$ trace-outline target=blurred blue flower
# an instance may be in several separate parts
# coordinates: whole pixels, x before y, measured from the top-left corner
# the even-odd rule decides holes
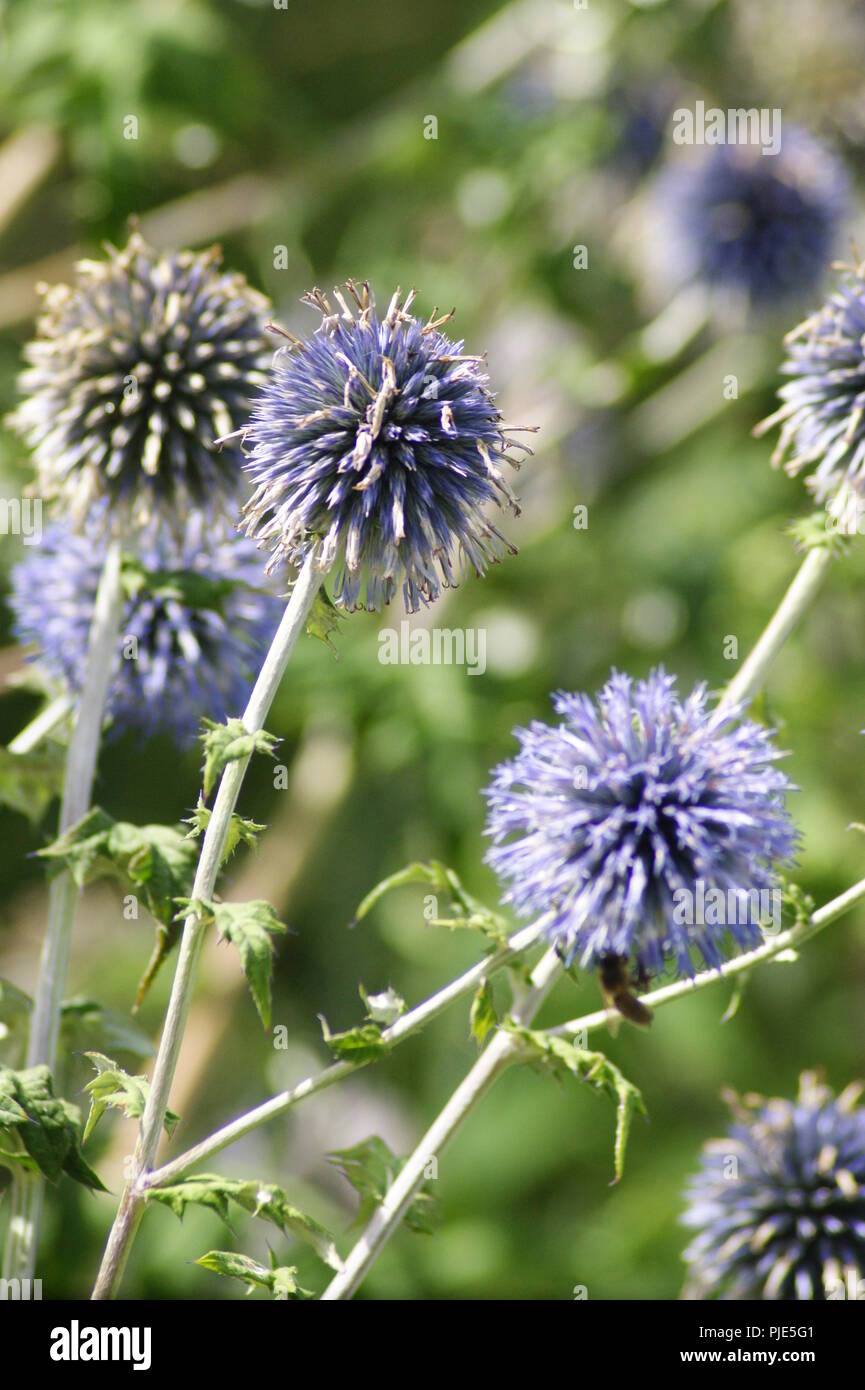
[[[662,150],[667,132],[673,101],[670,81],[656,77],[651,81],[628,70],[616,72],[610,83],[605,100],[605,110],[611,122],[613,140],[611,156],[616,165],[626,172],[636,176],[642,175],[654,164]]]
[[[381,609],[401,584],[406,608],[413,612],[457,581],[456,565],[462,557],[480,575],[507,542],[481,509],[492,502],[518,508],[498,465],[511,444],[488,386],[481,358],[467,355],[438,329],[450,316],[423,322],[409,315],[414,292],[402,302],[397,291],[382,319],[377,316],[369,288],[348,282],[345,296],[336,289],[337,312],[318,289],[304,298],[322,313],[322,326],[313,336],[278,352],[271,379],[256,400],[245,439],[252,449],[246,467],[257,490],[246,508],[248,533],[275,550],[269,568],[285,559],[299,565],[314,542],[321,540],[321,565],[338,564],[333,598],[339,607]]]
[[[509,886],[504,899],[524,915],[553,914],[547,932],[566,960],[592,969],[611,955],[629,961],[641,978],[659,974],[669,962],[680,976],[693,976],[695,951],[710,968],[720,965],[727,933],[741,949],[761,942],[759,924],[775,882],[773,864],[790,860],[797,838],[783,800],[789,781],[773,764],[782,755],[773,745],[771,732],[752,722],[738,722],[739,710],[709,711],[705,686],[698,686],[684,702],[678,699],[674,679],[659,669],[638,683],[615,671],[595,702],[586,695],[556,694],[552,703],[562,722],[553,727],[537,721],[515,732],[521,746],[516,758],[497,767],[486,793],[489,805],[487,832],[495,841],[486,859]]]
[[[283,604],[262,585],[260,558],[254,545],[221,523],[193,511],[179,536],[163,527],[139,533],[136,560],[125,562],[126,597],[121,628],[121,642],[107,708],[115,731],[132,728],[147,736],[166,730],[181,742],[196,737],[202,716],[218,719],[242,713],[256,672],[279,621]],[[16,636],[23,643],[36,643],[35,657],[50,675],[78,693],[83,683],[90,624],[107,541],[102,531],[76,534],[66,524],[54,523],[12,572],[11,602]]]
[[[670,170],[661,182],[661,195],[673,232],[671,251],[678,274],[701,280],[716,290],[745,296],[752,305],[763,307],[801,298],[821,280],[829,265],[847,203],[847,179],[840,162],[801,128],[784,127],[780,151],[766,156],[759,144],[735,143],[705,147],[699,155]]]
[[[749,1097],[746,1105],[730,1096],[735,1122],[727,1137],[704,1146],[701,1171],[690,1181],[684,1223],[698,1232],[684,1256],[690,1267],[686,1294],[694,1298],[812,1300],[859,1298],[865,1290],[858,1287],[865,1274],[865,1112],[855,1109],[862,1088],[854,1084],[837,1098],[809,1072],[801,1077],[798,1101]]]
[[[238,275],[220,270],[218,248],[203,252],[158,253],[135,232],[123,251],[109,246],[107,260],[79,262],[73,284],[46,288],[36,338],[23,352],[30,365],[19,377],[23,400],[9,420],[32,449],[39,493],[45,498],[63,497],[77,526],[103,496],[112,506],[100,514],[112,522],[148,524],[152,517],[171,518],[192,504],[212,510],[237,499],[243,476],[238,448],[230,444],[220,452],[212,442],[247,423],[250,396],[264,380],[271,354],[264,336],[270,305]]]
[[[775,466],[783,462],[786,470],[793,477],[810,464],[818,465],[805,483],[820,504],[828,501],[841,530],[855,534],[865,498],[865,310],[865,266],[849,269],[825,305],[786,337],[788,356],[780,371],[793,379],[778,392],[783,406],[755,429],[758,435],[780,422],[780,439],[771,459]]]

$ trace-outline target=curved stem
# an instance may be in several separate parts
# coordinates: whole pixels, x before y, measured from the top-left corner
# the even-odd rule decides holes
[[[339,1272],[322,1295],[323,1301],[336,1301],[350,1298],[403,1218],[432,1158],[439,1153],[505,1067],[519,1055],[520,1042],[507,1030],[500,1030],[435,1120],[401,1170]],[[865,898],[865,878],[800,923],[755,950],[738,957],[719,970],[703,972],[692,981],[682,981],[643,996],[641,1002],[655,1008],[720,980],[741,974],[805,942]],[[514,1024],[529,1025],[544,997],[561,973],[561,965],[553,949],[545,955],[532,976],[532,990],[511,1013]],[[621,1017],[613,1010],[602,1010],[546,1031],[551,1035],[570,1035],[586,1033]]]
[[[759,690],[771,664],[815,596],[834,557],[834,552],[829,546],[810,549],[773,616],[744,663],[725,690],[724,703],[733,704],[749,701]]]
[[[89,809],[106,705],[113,671],[123,607],[120,540],[112,540],[106,552],[91,622],[83,687],[77,703],[77,715],[68,751],[59,821],[61,835],[83,817]],[[26,1064],[30,1067],[43,1064],[54,1071],[61,1014],[61,1005],[66,983],[71,939],[77,911],[78,891],[68,870],[56,875],[50,888],[48,924],[42,950],[30,1028]],[[39,1176],[17,1175],[13,1181],[12,1206],[3,1265],[5,1277],[32,1278],[35,1262],[43,1184]],[[22,752],[33,746],[32,731],[55,706],[51,706],[12,743],[13,751]],[[40,736],[48,731],[43,725]]]
[[[802,945],[865,898],[865,878],[813,913],[807,921],[799,923],[751,951],[737,956],[717,969],[703,971],[690,980],[682,980],[643,995],[640,1002],[654,1010],[706,987],[747,973],[757,966],[778,957],[785,951],[794,949]],[[547,1030],[550,1035],[569,1036],[587,1033],[620,1018],[616,1010],[600,1010]]]
[[[322,1296],[322,1301],[338,1301],[350,1298],[390,1237],[398,1227],[423,1179],[431,1157],[438,1154],[508,1064],[520,1053],[520,1041],[506,1030],[500,1030],[464,1079],[398,1174],[351,1253]],[[512,1021],[519,1026],[528,1026],[561,972],[562,966],[555,949],[550,948],[532,973],[530,989],[511,1012]]]
[[[149,1173],[142,1181],[147,1190],[173,1182],[203,1161],[272,1119],[287,1112],[301,1101],[356,1073],[364,1063],[337,1061],[288,1090],[275,1096],[221,1128],[173,1160]],[[388,1051],[443,1012],[451,1003],[472,991],[480,982],[508,964],[537,941],[546,919],[542,919],[513,935],[505,946],[471,968],[428,999],[404,1015],[381,1033],[382,1044]]]
[[[65,692],[52,699],[39,714],[12,739],[8,746],[9,752],[19,755],[31,752],[61,723],[74,707],[75,701],[71,693]]]
[[[170,998],[136,1150],[134,1175],[125,1189],[109,1238],[92,1297],[99,1300],[114,1297],[143,1211],[142,1176],[152,1167],[159,1143],[190,1006],[197,966],[206,929],[197,913],[190,913],[185,920]],[[303,565],[243,715],[244,727],[252,734],[262,729],[291,655],[325,576],[317,564],[316,551],[312,551]],[[251,756],[229,764],[224,770],[202,846],[191,895],[194,900],[211,898],[224,853],[232,816]]]

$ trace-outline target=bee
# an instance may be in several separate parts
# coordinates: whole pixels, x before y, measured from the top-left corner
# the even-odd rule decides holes
[[[633,992],[635,988],[644,988],[648,981],[643,970],[639,969],[634,977],[629,970],[627,958],[616,954],[608,954],[601,958],[598,976],[601,990],[607,1007],[615,1008],[619,1014],[633,1023],[645,1026],[650,1025],[653,1017],[651,1010],[641,1003]]]

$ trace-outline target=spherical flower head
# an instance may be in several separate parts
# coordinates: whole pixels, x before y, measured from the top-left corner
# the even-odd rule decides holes
[[[114,732],[133,728],[146,737],[165,731],[182,743],[196,738],[202,716],[218,720],[242,713],[259,665],[279,622],[283,604],[263,585],[258,549],[223,523],[192,512],[179,535],[163,526],[139,532],[136,558],[125,566],[126,599],[121,622],[121,637],[108,704]],[[49,674],[77,695],[84,681],[89,631],[107,542],[104,527],[76,534],[66,524],[54,523],[12,572],[11,602],[17,639],[36,645],[35,657]]]
[[[780,371],[792,379],[778,392],[783,406],[755,429],[757,435],[780,423],[780,439],[772,457],[773,466],[783,463],[787,473],[794,477],[810,464],[818,465],[805,482],[819,504],[826,503],[836,525],[845,533],[855,534],[865,496],[865,281],[865,264],[847,268],[837,287],[823,307],[786,336],[788,355]]]
[[[595,701],[580,694],[556,694],[552,702],[561,722],[553,727],[537,721],[515,732],[521,746],[516,758],[497,767],[486,793],[489,805],[487,832],[494,841],[486,859],[509,887],[505,897],[523,915],[551,914],[546,930],[568,964],[576,959],[589,970],[610,955],[628,960],[639,977],[652,977],[671,964],[679,976],[692,977],[696,953],[712,969],[720,964],[729,937],[743,949],[757,944],[775,880],[773,864],[789,860],[797,839],[782,799],[789,781],[774,764],[780,756],[769,731],[752,722],[739,722],[737,709],[709,711],[705,686],[698,686],[684,702],[679,700],[674,679],[659,669],[638,683],[615,671]]]
[[[847,181],[839,161],[802,129],[783,127],[779,152],[765,155],[759,143],[730,143],[705,147],[669,174],[661,185],[673,231],[673,252],[681,271],[708,284],[714,290],[742,298],[760,309],[799,298],[821,280],[829,264],[847,203]]]
[[[837,1097],[808,1072],[801,1079],[798,1100],[747,1098],[746,1103],[730,1096],[735,1122],[726,1138],[705,1145],[700,1170],[689,1185],[684,1223],[698,1232],[684,1256],[691,1270],[685,1295],[698,1298],[797,1300],[861,1297],[860,1281],[865,1273],[865,1113],[856,1108],[862,1087],[854,1084]]]
[[[31,447],[41,496],[64,499],[77,526],[100,497],[111,501],[105,519],[124,525],[150,522],[151,517],[172,518],[191,505],[218,509],[234,504],[244,477],[237,443],[216,449],[213,441],[242,427],[247,421],[250,397],[264,380],[270,356],[265,333],[269,302],[249,287],[242,275],[221,271],[218,247],[204,252],[158,253],[135,232],[124,250],[107,247],[107,260],[79,262],[73,284],[46,288],[36,337],[23,354],[30,365],[19,378],[23,401],[9,420]]]
[[[481,574],[507,542],[482,510],[490,503],[518,508],[499,466],[510,444],[479,357],[468,355],[439,330],[451,315],[422,321],[409,315],[414,293],[402,301],[397,290],[383,318],[377,315],[369,287],[347,283],[344,293],[335,289],[336,311],[318,289],[304,297],[323,315],[320,329],[306,341],[295,340],[276,354],[272,376],[256,401],[245,440],[250,452],[246,467],[257,490],[246,509],[248,534],[274,550],[270,568],[284,560],[300,565],[314,545],[320,545],[319,566],[325,570],[336,564],[334,602],[342,608],[380,610],[401,585],[407,610],[412,612],[456,582],[460,558]]]

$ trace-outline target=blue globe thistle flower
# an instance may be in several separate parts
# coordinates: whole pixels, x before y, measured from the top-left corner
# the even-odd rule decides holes
[[[219,720],[242,712],[259,665],[278,624],[283,606],[273,592],[262,589],[260,559],[254,544],[236,535],[226,524],[193,511],[179,535],[162,526],[139,532],[136,558],[126,569],[126,597],[121,626],[121,646],[107,706],[114,730],[135,729],[147,737],[164,730],[182,741],[196,737],[202,716]],[[18,641],[37,644],[35,656],[48,673],[77,694],[83,685],[90,624],[107,541],[103,529],[77,534],[64,523],[54,523],[12,571],[11,607]]]
[[[595,701],[585,695],[559,693],[552,698],[561,722],[554,727],[537,721],[515,732],[521,746],[516,758],[497,767],[486,793],[489,805],[487,832],[494,841],[486,860],[509,886],[504,898],[523,915],[553,914],[546,931],[569,965],[576,957],[584,968],[605,967],[613,957],[634,967],[638,980],[659,974],[669,962],[680,976],[693,977],[695,952],[713,969],[721,963],[727,934],[744,950],[761,941],[759,925],[775,882],[773,864],[789,860],[797,839],[782,798],[789,781],[774,765],[781,754],[773,745],[771,732],[752,722],[738,722],[739,709],[709,711],[703,684],[680,702],[674,679],[659,668],[639,683],[615,671]]]
[[[765,156],[758,144],[727,144],[708,147],[670,172],[661,187],[673,231],[673,252],[679,272],[702,281],[721,293],[741,296],[755,306],[764,307],[799,298],[820,281],[830,262],[847,203],[847,181],[841,164],[805,131],[785,126],[779,152]]]
[[[30,365],[20,376],[22,402],[9,420],[31,447],[42,497],[63,497],[77,526],[100,497],[112,504],[102,515],[113,522],[145,524],[154,516],[170,518],[194,505],[210,509],[235,500],[244,477],[237,448],[215,449],[212,442],[247,422],[250,395],[264,380],[270,356],[265,337],[269,301],[249,287],[242,275],[221,271],[218,247],[204,252],[158,253],[135,232],[123,251],[110,246],[105,261],[83,261],[77,264],[74,284],[46,287],[35,340],[23,352]]]
[[[826,502],[841,530],[856,532],[865,493],[865,266],[848,267],[837,288],[822,308],[791,332],[785,340],[789,354],[780,371],[793,379],[778,392],[783,406],[754,429],[757,435],[780,423],[780,439],[771,459],[774,466],[783,463],[787,474],[795,476],[811,463],[818,466],[805,483],[819,504]]]
[[[798,1101],[747,1097],[744,1103],[729,1095],[735,1121],[727,1137],[704,1146],[700,1172],[690,1181],[683,1223],[699,1232],[683,1255],[691,1268],[685,1295],[694,1298],[800,1300],[855,1297],[865,1269],[865,1112],[855,1109],[863,1088],[855,1083],[837,1097],[811,1073],[802,1075]]]
[[[383,318],[377,315],[369,287],[347,283],[346,295],[335,289],[338,312],[318,289],[304,297],[323,315],[319,331],[303,342],[295,339],[275,356],[273,375],[255,402],[245,441],[251,446],[246,468],[257,490],[246,508],[246,532],[274,550],[269,569],[285,560],[300,565],[314,543],[321,543],[321,568],[337,564],[333,601],[342,608],[380,610],[401,584],[407,611],[415,611],[457,581],[457,558],[465,559],[479,575],[499,556],[499,543],[516,553],[482,510],[490,502],[519,509],[498,465],[512,444],[490,391],[481,358],[467,354],[439,330],[451,315],[422,322],[409,314],[414,291],[403,302],[397,290]]]

